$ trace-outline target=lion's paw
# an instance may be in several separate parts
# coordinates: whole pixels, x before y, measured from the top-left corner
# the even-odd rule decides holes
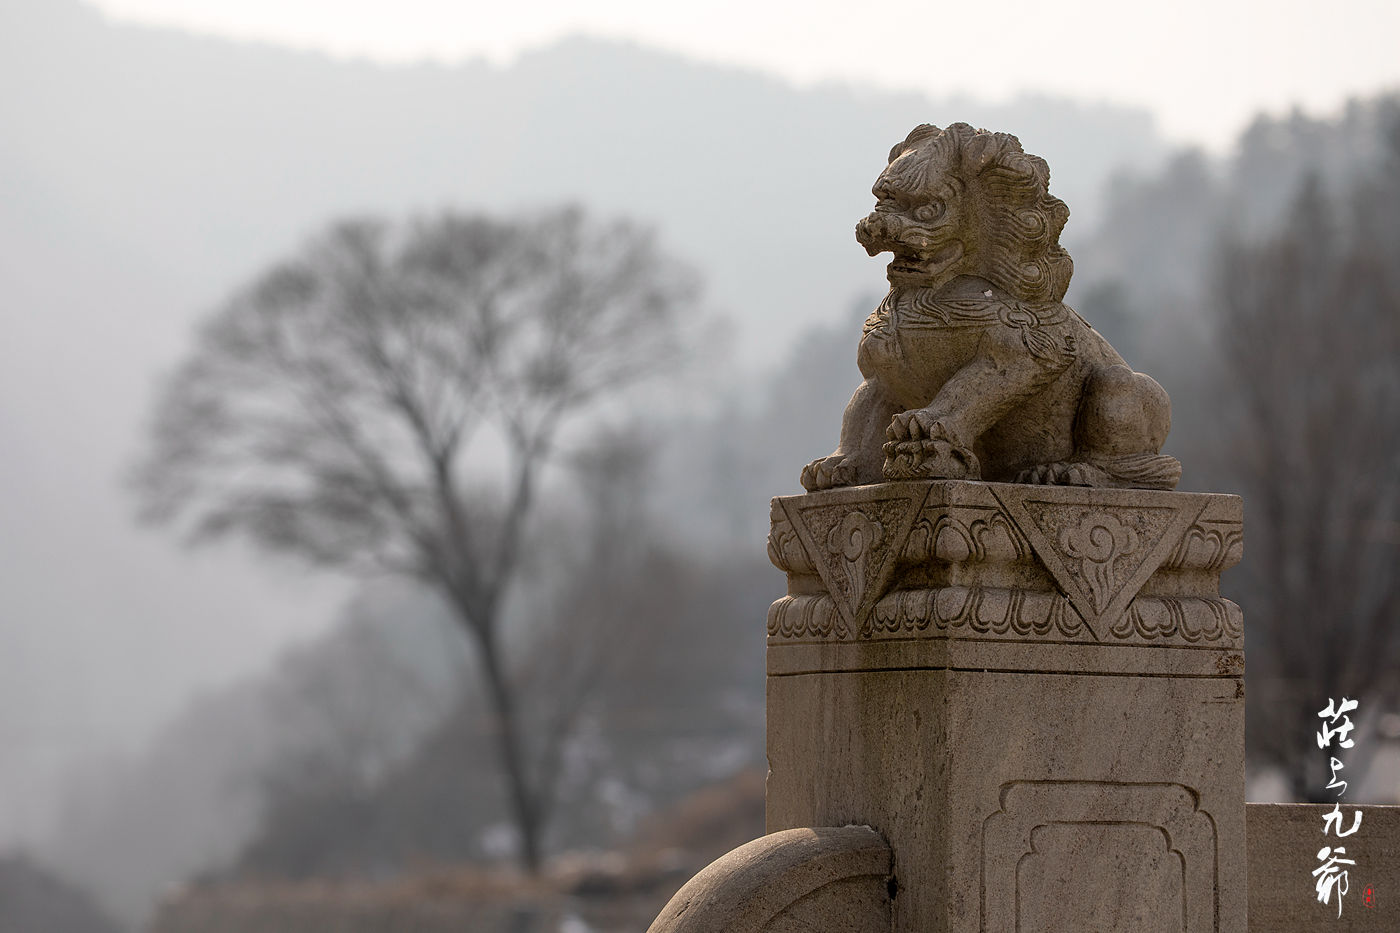
[[[933,479],[980,479],[980,464],[970,449],[958,446],[946,440],[925,438],[921,440],[891,441],[884,445],[885,461],[883,467],[884,476],[890,480]]]
[[[1082,461],[1062,461],[1054,463],[1044,464],[1023,471],[1017,476],[1016,483],[1036,485],[1056,485],[1101,487],[1117,485],[1104,471],[1090,463]]]
[[[895,414],[886,432],[888,442],[882,446],[885,457],[883,472],[886,478],[892,480],[915,479],[976,479],[980,477],[980,464],[971,449],[955,441],[946,428],[928,409],[917,409]]]
[[[809,493],[833,487],[854,485],[856,481],[856,468],[854,462],[841,454],[834,454],[813,461],[803,468],[800,479],[802,485]]]
[[[923,440],[939,440],[950,441],[946,428],[926,409],[915,409],[895,414],[886,430],[886,436],[889,442],[915,442]]]

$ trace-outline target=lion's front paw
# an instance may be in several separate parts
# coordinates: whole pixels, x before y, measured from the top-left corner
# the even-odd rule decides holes
[[[803,468],[800,479],[802,486],[809,491],[813,492],[833,487],[853,485],[856,481],[856,471],[855,464],[842,454],[834,454],[813,461]]]
[[[886,432],[889,441],[882,446],[885,457],[883,471],[886,478],[892,480],[917,479],[976,479],[980,477],[980,464],[971,449],[956,442],[941,422],[925,408],[900,413],[894,416]]]
[[[933,414],[926,409],[915,409],[895,414],[886,430],[886,436],[889,442],[912,442],[929,439],[951,440],[946,430]]]
[[[969,449],[957,446],[944,439],[926,439],[909,441],[890,441],[884,445],[885,461],[883,467],[884,476],[890,480],[931,479],[979,479],[980,466],[976,457]]]

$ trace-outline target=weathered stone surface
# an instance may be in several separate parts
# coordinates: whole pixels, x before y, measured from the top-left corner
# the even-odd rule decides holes
[[[1062,301],[1073,266],[1058,238],[1070,211],[1048,192],[1049,168],[1041,158],[1025,153],[1016,137],[957,124],[946,128],[920,125],[890,151],[889,163],[874,185],[876,209],[857,226],[857,238],[870,254],[893,252],[887,275],[892,290],[867,321],[857,357],[863,380],[847,406],[836,451],[804,468],[801,481],[808,490],[902,479],[949,478],[1090,486],[1171,489],[1180,477],[1180,463],[1159,453],[1171,423],[1168,394],[1150,377],[1132,371],[1106,341]]]
[[[828,930],[850,933],[887,933],[890,929],[889,881],[891,869],[891,850],[880,835],[864,825],[822,828],[794,828],[764,836],[726,854],[698,874],[679,890],[649,929],[649,933],[807,933]]]
[[[1340,842],[1357,865],[1348,869],[1348,883],[1339,918],[1335,894],[1329,905],[1318,902],[1313,872],[1319,865],[1317,854],[1322,847],[1340,844],[1334,836],[1323,836],[1324,816],[1333,806],[1324,804],[1247,804],[1249,895],[1249,933],[1315,933],[1320,930],[1341,933],[1393,933],[1400,928],[1400,828],[1400,807],[1342,804],[1347,816],[1358,809],[1365,815],[1357,831]],[[1366,888],[1371,888],[1370,904],[1366,899]]]
[[[1234,496],[943,481],[857,487],[775,500],[769,555],[788,573],[789,593],[769,611],[768,830],[863,821],[880,832],[895,851],[894,930],[945,933],[1024,930],[1244,931],[1245,909],[1242,620],[1238,608],[1218,595],[1218,573],[1240,559],[1241,504]]]

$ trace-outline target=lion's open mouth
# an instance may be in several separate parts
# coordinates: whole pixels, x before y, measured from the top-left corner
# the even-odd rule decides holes
[[[939,249],[931,256],[925,258],[905,253],[896,252],[893,259],[887,266],[887,277],[892,284],[912,285],[917,284],[926,284],[942,275],[961,258],[963,251],[961,243],[953,240]]]
[[[896,256],[894,260],[889,263],[887,267],[888,272],[905,275],[924,275],[930,271],[929,264],[910,257]]]

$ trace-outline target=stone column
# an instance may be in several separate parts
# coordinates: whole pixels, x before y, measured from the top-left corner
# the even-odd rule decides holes
[[[844,488],[773,500],[770,558],[788,574],[788,595],[774,603],[768,615],[768,831],[865,823],[887,838],[894,855],[894,929],[903,933],[1207,933],[1245,933],[1243,620],[1238,606],[1218,596],[1218,575],[1242,556],[1242,508],[1238,497],[1152,491],[927,480]]]

